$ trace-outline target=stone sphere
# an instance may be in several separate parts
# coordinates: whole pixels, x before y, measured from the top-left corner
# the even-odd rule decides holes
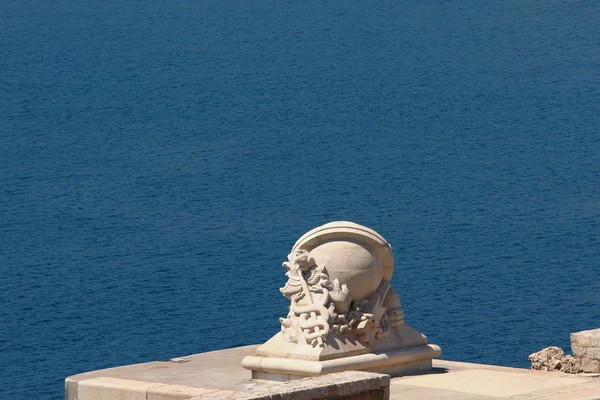
[[[372,292],[376,290],[382,280],[384,272],[383,264],[376,252],[372,252],[365,246],[357,242],[346,240],[334,240],[322,243],[310,251],[311,256],[315,259],[317,265],[325,267],[329,275],[331,280],[338,279],[341,285],[346,284],[353,300],[362,299],[368,297]]]

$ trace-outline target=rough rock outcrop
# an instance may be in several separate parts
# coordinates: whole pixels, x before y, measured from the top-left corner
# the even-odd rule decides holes
[[[561,361],[561,366],[560,370],[561,372],[574,374],[582,372],[582,365],[581,360],[578,359],[570,355],[566,355]]]
[[[531,369],[546,371],[558,371],[568,373],[600,373],[600,329],[588,330],[570,334],[571,346],[574,355],[565,355],[562,349],[554,346],[546,348],[528,356],[531,363]]]
[[[545,371],[558,371],[566,373],[578,373],[583,372],[581,360],[570,355],[565,355],[563,349],[553,346],[541,350],[528,356],[531,363],[531,369]]]
[[[563,350],[561,348],[554,346],[545,348],[538,352],[531,354],[528,358],[532,365],[531,368],[535,370],[548,371],[557,371],[561,370],[562,365],[562,361],[565,355]]]

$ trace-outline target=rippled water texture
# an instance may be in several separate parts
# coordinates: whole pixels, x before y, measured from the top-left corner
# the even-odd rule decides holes
[[[62,398],[64,377],[90,370],[262,342],[279,330],[278,318],[286,314],[286,302],[277,290],[284,282],[282,263],[295,240],[310,228],[334,220],[351,220],[374,228],[392,243],[397,261],[393,284],[402,295],[407,321],[443,348],[445,359],[528,367],[527,355],[547,345],[569,346],[569,332],[600,326],[600,61],[597,1],[313,1],[290,2],[252,1],[4,0],[0,9],[0,386],[2,399]]]

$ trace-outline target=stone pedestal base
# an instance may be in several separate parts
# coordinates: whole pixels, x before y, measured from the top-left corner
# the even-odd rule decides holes
[[[430,370],[432,366],[432,359],[441,355],[441,350],[439,346],[431,344],[395,349],[385,351],[369,353],[323,361],[301,360],[296,359],[255,356],[247,356],[242,361],[242,366],[252,371],[252,379],[272,381],[287,381],[311,376],[315,376],[350,370],[373,372],[388,374],[392,376],[407,375]]]

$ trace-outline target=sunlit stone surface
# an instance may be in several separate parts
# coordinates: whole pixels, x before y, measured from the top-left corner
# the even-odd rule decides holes
[[[287,281],[280,291],[290,302],[289,313],[281,319],[281,331],[260,347],[254,356],[246,357],[241,364],[251,371],[254,379],[282,381],[346,370],[361,370],[400,375],[431,369],[431,360],[442,353],[439,347],[428,343],[426,337],[405,323],[399,294],[389,285],[395,268],[391,246],[381,235],[369,228],[350,222],[342,221],[329,223],[309,231],[296,242],[283,265],[286,269]]]

